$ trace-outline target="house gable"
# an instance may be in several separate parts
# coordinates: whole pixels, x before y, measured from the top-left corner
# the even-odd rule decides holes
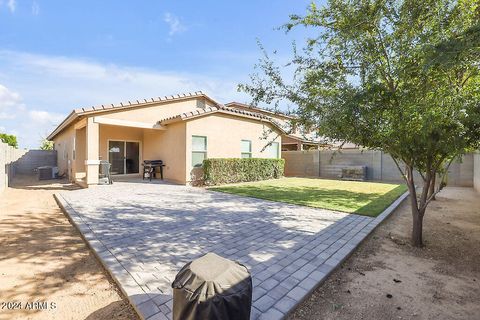
[[[184,94],[172,96],[168,96],[139,100],[123,102],[116,105],[112,104],[80,108],[72,111],[67,118],[63,120],[51,134],[46,138],[52,140],[66,128],[75,123],[80,119],[92,116],[100,116],[108,118],[131,121],[143,122],[147,123],[150,122],[155,123],[153,119],[157,119],[166,117],[183,112],[219,105],[216,101],[212,99],[200,91],[194,93]]]

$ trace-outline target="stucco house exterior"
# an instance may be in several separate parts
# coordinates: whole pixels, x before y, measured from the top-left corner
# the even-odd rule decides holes
[[[237,102],[231,102],[224,105],[228,107],[259,113],[272,118],[286,131],[282,136],[281,151],[297,151],[317,149],[324,147],[331,147],[332,145],[326,144],[321,138],[317,138],[313,132],[303,132],[299,128],[295,128],[295,124],[292,124],[296,118],[295,116],[274,112],[256,107]]]
[[[75,182],[85,187],[98,184],[100,160],[108,160],[112,166],[112,174],[123,175],[141,175],[143,160],[161,160],[165,163],[164,176],[166,180],[182,184],[188,184],[198,176],[198,170],[204,158],[238,158],[242,157],[277,158],[281,156],[282,137],[287,135],[279,121],[283,119],[255,109],[247,109],[236,103],[222,105],[201,92],[133,101],[124,103],[77,109],[71,112],[47,138],[53,142],[58,155],[59,172]]]

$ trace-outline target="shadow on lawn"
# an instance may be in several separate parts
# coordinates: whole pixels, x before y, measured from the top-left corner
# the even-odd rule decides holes
[[[381,213],[395,200],[406,191],[405,185],[400,185],[386,193],[361,193],[339,189],[327,189],[316,187],[305,186],[301,187],[295,187],[260,185],[251,184],[253,185],[242,185],[219,187],[215,187],[210,190],[217,191],[250,197],[293,204],[302,205],[316,208],[320,208],[375,217]]]

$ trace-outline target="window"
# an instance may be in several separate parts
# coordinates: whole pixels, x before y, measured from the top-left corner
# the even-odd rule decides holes
[[[251,141],[249,140],[241,140],[241,158],[251,158],[252,156],[252,150]]]
[[[268,153],[270,158],[278,158],[280,157],[279,150],[279,143],[277,142],[272,142],[268,148]]]
[[[206,159],[207,155],[207,137],[203,136],[192,136],[192,166],[195,167],[201,167],[203,164],[203,160]]]

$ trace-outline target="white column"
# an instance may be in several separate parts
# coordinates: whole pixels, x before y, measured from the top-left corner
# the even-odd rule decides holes
[[[86,159],[85,163],[86,167],[86,181],[88,185],[98,185],[99,167],[99,124],[94,122],[94,117],[87,118],[86,135]]]

